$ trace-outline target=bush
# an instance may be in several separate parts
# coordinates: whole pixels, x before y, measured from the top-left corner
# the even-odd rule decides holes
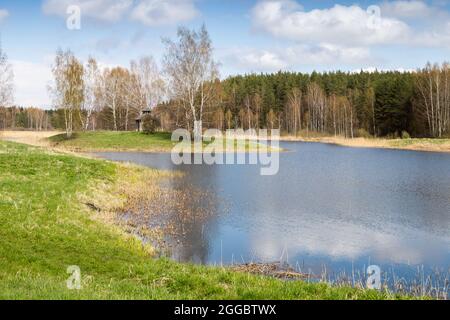
[[[406,131],[402,131],[401,136],[402,139],[411,139],[411,138],[410,134]]]
[[[357,130],[357,136],[363,138],[367,138],[367,139],[372,137],[365,129],[361,128]]]
[[[151,134],[155,133],[157,129],[160,125],[159,121],[157,118],[150,114],[147,114],[142,117],[142,128],[143,132],[147,134]]]

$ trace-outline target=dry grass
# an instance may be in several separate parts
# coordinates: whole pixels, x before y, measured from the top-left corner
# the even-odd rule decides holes
[[[0,131],[0,139],[7,141],[22,143],[35,146],[46,147],[50,146],[48,138],[62,133],[58,131]]]
[[[178,176],[179,173],[151,169],[125,163],[126,164],[116,164],[116,180],[112,183],[95,181],[88,186],[88,192],[78,193],[78,201],[82,203],[93,212],[91,216],[96,220],[109,225],[127,237],[135,237],[136,235],[140,238],[144,237],[153,239],[161,236],[158,229],[152,229],[148,228],[143,224],[138,224],[134,223],[133,219],[124,219],[124,215],[133,213],[140,204],[145,203],[157,205],[162,207],[163,203],[159,202],[160,195],[164,192],[160,184],[161,180],[165,178]],[[152,246],[144,246],[149,254],[153,255],[155,251]]]
[[[394,139],[372,138],[355,138],[353,139],[341,137],[324,137],[284,136],[279,140],[284,141],[293,141],[314,142],[332,144],[350,147],[369,148],[376,148],[397,149],[421,151],[436,152],[450,152],[450,139]]]

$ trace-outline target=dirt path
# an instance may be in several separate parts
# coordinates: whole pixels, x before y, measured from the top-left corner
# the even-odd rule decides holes
[[[0,131],[0,139],[3,140],[10,141],[27,144],[35,146],[48,147],[50,143],[45,139],[47,138],[62,133],[58,131]]]

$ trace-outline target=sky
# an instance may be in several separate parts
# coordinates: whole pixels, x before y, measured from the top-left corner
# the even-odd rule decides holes
[[[52,79],[51,67],[57,48],[70,49],[84,62],[93,55],[103,67],[129,66],[130,60],[151,55],[159,62],[165,52],[161,39],[165,37],[175,39],[177,27],[182,26],[197,29],[205,23],[213,42],[215,59],[221,63],[221,77],[254,72],[276,72],[280,70],[304,72],[341,70],[346,71],[369,70],[413,70],[423,67],[428,61],[441,63],[450,59],[450,1],[442,0],[355,1],[301,0],[32,0],[0,0],[0,32],[3,51],[7,54],[15,75],[15,104],[24,106],[52,107],[47,88]],[[74,22],[73,8],[78,8],[80,13],[80,28],[68,28],[67,21]]]

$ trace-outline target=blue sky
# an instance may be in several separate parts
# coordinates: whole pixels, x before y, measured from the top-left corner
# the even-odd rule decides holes
[[[438,62],[449,60],[450,46],[450,2],[443,0],[428,1],[414,0],[389,1],[381,0],[370,1],[232,0],[47,0],[38,1],[17,0],[0,0],[0,28],[3,50],[7,53],[14,68],[16,92],[15,101],[20,105],[50,106],[46,87],[51,79],[51,64],[57,47],[70,48],[84,61],[89,55],[96,57],[103,66],[129,65],[129,60],[152,54],[158,62],[164,52],[160,37],[174,37],[178,25],[197,28],[205,22],[213,41],[216,59],[222,63],[221,72],[222,78],[233,74],[255,72],[274,72],[281,70],[309,72],[313,70],[323,71],[337,69],[351,71],[362,69],[415,69],[423,66],[427,61]],[[81,30],[70,30],[66,27],[67,9],[71,5],[77,5],[81,11]]]

